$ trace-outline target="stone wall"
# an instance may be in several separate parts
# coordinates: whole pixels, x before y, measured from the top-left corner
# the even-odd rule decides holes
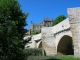
[[[25,36],[23,39],[25,40],[29,38],[27,37],[31,37],[31,41],[25,45],[25,48],[28,48],[26,47],[31,48],[38,48],[40,44],[41,40],[42,42],[41,37],[41,32],[40,34],[32,35],[32,37],[30,36]]]
[[[75,57],[79,57],[80,59],[80,7],[78,8],[69,8],[68,11],[69,20],[71,28],[72,35],[74,44],[74,55]]]
[[[57,47],[60,40],[63,36],[67,35],[71,37],[72,37],[71,34],[70,28],[69,31],[68,29],[67,31],[68,27],[69,29],[70,27],[69,23],[69,19],[68,18],[58,24],[52,27],[46,27],[42,28],[41,32],[42,40],[42,45],[44,46],[42,46],[46,53],[46,55],[52,56],[57,54]]]
[[[46,55],[51,56],[55,55],[56,53],[56,48],[54,40],[54,37],[52,36],[54,36],[52,32],[52,28],[54,27],[49,27],[47,28],[46,26],[44,29],[43,27],[41,31],[42,41],[42,46],[43,50],[45,50]]]

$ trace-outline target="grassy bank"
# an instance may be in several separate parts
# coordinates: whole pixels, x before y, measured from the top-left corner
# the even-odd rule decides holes
[[[74,56],[72,55],[66,55],[62,56],[56,55],[57,56],[53,56],[61,60],[80,60],[80,58],[74,58]]]
[[[80,60],[80,58],[74,58],[74,56],[69,56],[71,55],[67,56],[61,56],[58,55],[54,56],[30,56],[26,59],[29,60]]]
[[[26,59],[29,60],[60,60],[56,58],[55,58],[52,56],[30,56]]]
[[[30,49],[25,49],[26,59],[27,60],[80,60],[80,58],[74,58],[74,55],[61,55],[49,56],[43,56],[42,51],[42,49],[40,47],[39,49],[33,48],[28,48]]]

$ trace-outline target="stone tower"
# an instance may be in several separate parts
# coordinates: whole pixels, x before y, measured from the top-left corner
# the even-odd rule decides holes
[[[74,55],[75,57],[79,57],[80,59],[80,7],[78,8],[69,8],[68,11],[68,15],[71,28],[72,35],[74,46]]]

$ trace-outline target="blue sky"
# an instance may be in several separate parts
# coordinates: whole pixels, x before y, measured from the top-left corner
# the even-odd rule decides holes
[[[44,19],[47,17],[49,18],[53,18],[53,21],[57,16],[62,15],[66,15],[64,16],[68,17],[67,11],[67,7],[68,8],[80,7],[80,0],[18,0],[19,4],[20,3],[22,11],[25,13],[27,13],[28,11],[29,15],[26,20],[26,23],[29,25],[25,26],[25,29],[29,29],[31,21],[33,21],[33,23],[39,23]]]

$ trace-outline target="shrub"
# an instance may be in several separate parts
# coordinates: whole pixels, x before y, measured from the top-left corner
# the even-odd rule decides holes
[[[27,48],[29,49],[25,49],[26,56],[41,56],[42,54],[42,49],[40,48]]]

